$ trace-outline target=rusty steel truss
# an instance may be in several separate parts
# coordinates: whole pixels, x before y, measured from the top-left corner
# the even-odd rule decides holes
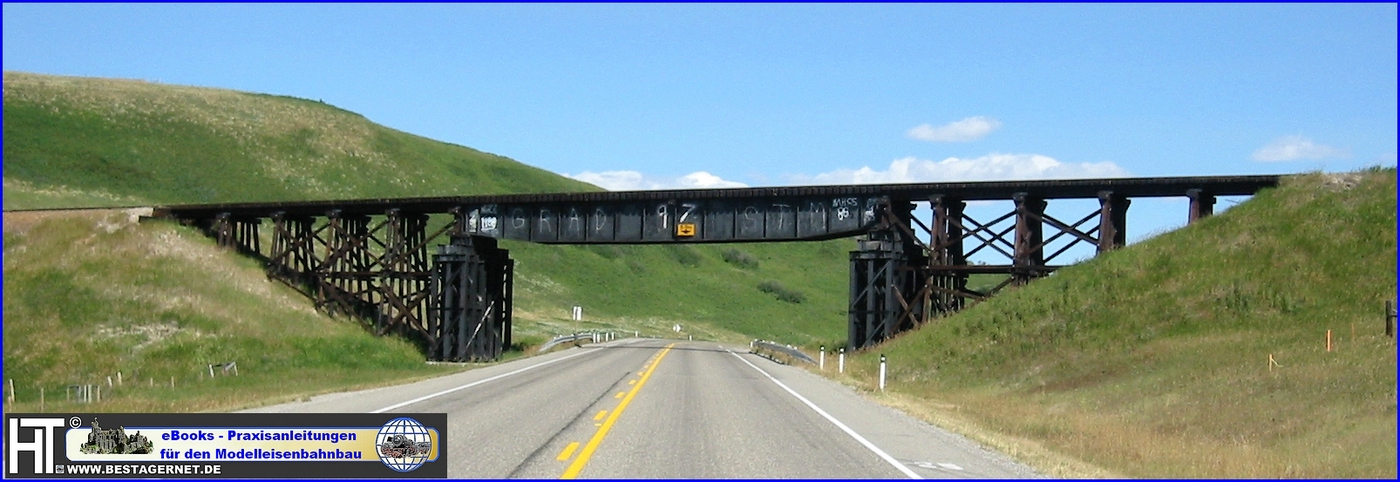
[[[861,237],[850,255],[849,349],[861,349],[993,295],[1008,286],[1023,285],[1063,267],[1062,256],[1073,246],[1089,244],[1100,254],[1125,245],[1127,213],[1132,197],[1189,197],[1189,223],[1211,215],[1216,195],[1249,195],[1278,184],[1280,176],[1229,176],[1225,177],[1145,178],[612,192],[161,206],[155,214],[202,226],[219,244],[264,260],[269,276],[302,291],[324,312],[366,320],[375,333],[408,335],[422,341],[430,359],[460,361],[495,359],[510,343],[513,261],[496,243],[497,238],[556,244],[624,244],[782,242]],[[1065,199],[1098,199],[1097,209],[1071,216],[1048,214],[1049,202]],[[972,202],[1011,202],[1010,210],[992,218],[974,219],[964,209]],[[968,287],[970,274],[1005,275],[1000,283],[980,291]],[[919,203],[928,203],[928,222],[913,215]],[[968,262],[978,255],[1002,260],[993,264]]]

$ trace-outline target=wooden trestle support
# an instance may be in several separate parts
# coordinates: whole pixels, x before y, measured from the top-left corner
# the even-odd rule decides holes
[[[335,316],[348,316],[368,321],[376,335],[396,334],[413,338],[423,344],[432,361],[478,361],[495,359],[510,342],[509,296],[513,262],[494,243],[461,236],[464,217],[454,211],[451,223],[430,230],[430,216],[391,209],[382,216],[344,216],[336,209],[320,217],[271,214],[270,250],[264,252],[260,229],[262,218],[241,218],[223,213],[206,222],[205,228],[220,245],[263,259],[269,277],[283,282],[312,299],[317,309]],[[430,266],[429,243],[446,234],[453,235],[451,245],[441,247]],[[489,314],[485,329],[463,321],[463,316],[480,318]],[[477,309],[483,298],[492,309]],[[459,330],[466,329],[476,338],[461,336]]]
[[[1099,208],[1070,223],[1045,213],[1047,201],[1021,192],[1012,196],[1013,210],[984,223],[965,214],[966,202],[949,196],[933,196],[927,201],[933,214],[929,225],[912,215],[915,203],[894,201],[880,206],[882,221],[850,254],[850,296],[847,349],[854,350],[871,346],[939,316],[962,310],[970,302],[983,301],[1006,287],[1024,285],[1061,267],[1053,262],[1072,247],[1084,242],[1095,246],[1097,255],[1126,245],[1126,213],[1131,200],[1107,190],[1098,194]],[[1189,219],[1191,223],[1210,215],[1214,196],[1192,189]],[[1007,278],[990,288],[979,292],[967,287],[970,274],[1004,274]],[[969,257],[985,250],[1008,261],[1003,264],[970,264]],[[1067,235],[1069,240],[1047,255],[1047,246]],[[1046,227],[1054,233],[1046,238]]]

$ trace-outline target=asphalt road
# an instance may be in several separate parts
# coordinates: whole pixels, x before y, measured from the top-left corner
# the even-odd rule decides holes
[[[321,396],[308,401],[249,410],[255,412],[447,412],[449,478],[1020,478],[1041,476],[1032,470],[957,436],[865,399],[850,389],[796,367],[781,365],[747,353],[747,347],[722,346],[712,342],[628,339],[586,346],[396,387]]]

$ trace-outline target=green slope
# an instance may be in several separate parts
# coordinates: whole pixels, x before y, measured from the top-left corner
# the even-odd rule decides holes
[[[323,317],[299,293],[268,279],[256,262],[218,248],[197,230],[171,223],[137,223],[135,215],[121,210],[5,213],[4,222],[4,378],[14,382],[18,404],[6,404],[7,411],[176,411],[219,410],[400,379],[447,373],[458,368],[426,365],[411,342],[373,336],[356,325]],[[66,387],[77,384],[101,384],[104,403],[87,405],[67,402]],[[236,363],[239,376],[208,378],[208,364]]]
[[[86,207],[146,204],[293,200],[599,190],[592,186],[497,156],[400,132],[373,123],[361,116],[317,101],[223,90],[155,84],[140,81],[50,76],[8,72],[4,74],[4,209]]]
[[[1215,217],[1067,269],[877,348],[890,359],[890,398],[938,420],[975,425],[983,438],[1013,451],[1032,451],[1036,447],[1128,477],[1386,477],[1396,477],[1396,343],[1384,335],[1384,303],[1396,297],[1396,171],[1389,169],[1359,173],[1301,176]],[[857,355],[850,381],[868,387],[874,378],[877,352]],[[1335,350],[1326,352],[1326,334],[1331,329]],[[1050,454],[1042,465],[1063,462]]]

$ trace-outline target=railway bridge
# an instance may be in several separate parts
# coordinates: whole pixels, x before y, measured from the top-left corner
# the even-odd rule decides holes
[[[177,205],[158,207],[154,214],[204,228],[219,244],[263,259],[269,275],[305,293],[324,311],[367,318],[380,335],[396,331],[423,339],[430,360],[473,361],[496,359],[511,342],[513,262],[497,242],[498,238],[552,244],[625,244],[789,242],[861,237],[850,255],[850,295],[848,309],[848,350],[868,347],[940,314],[961,310],[969,301],[985,299],[1006,286],[1024,284],[1064,266],[1056,261],[1071,247],[1088,243],[1099,254],[1125,245],[1127,209],[1134,198],[1186,197],[1190,222],[1211,215],[1216,196],[1249,195],[1278,184],[1278,175],[823,186],[616,192],[592,192],[290,202]],[[1098,206],[1087,213],[1056,217],[1046,212],[1051,200],[1096,199]],[[989,202],[1009,207],[999,216],[977,220],[963,212],[968,202]],[[968,275],[977,273],[1005,275],[1003,282],[981,292],[968,288]],[[968,263],[977,252],[1002,261],[995,264]],[[919,203],[926,203],[931,214],[927,220],[913,215]]]

